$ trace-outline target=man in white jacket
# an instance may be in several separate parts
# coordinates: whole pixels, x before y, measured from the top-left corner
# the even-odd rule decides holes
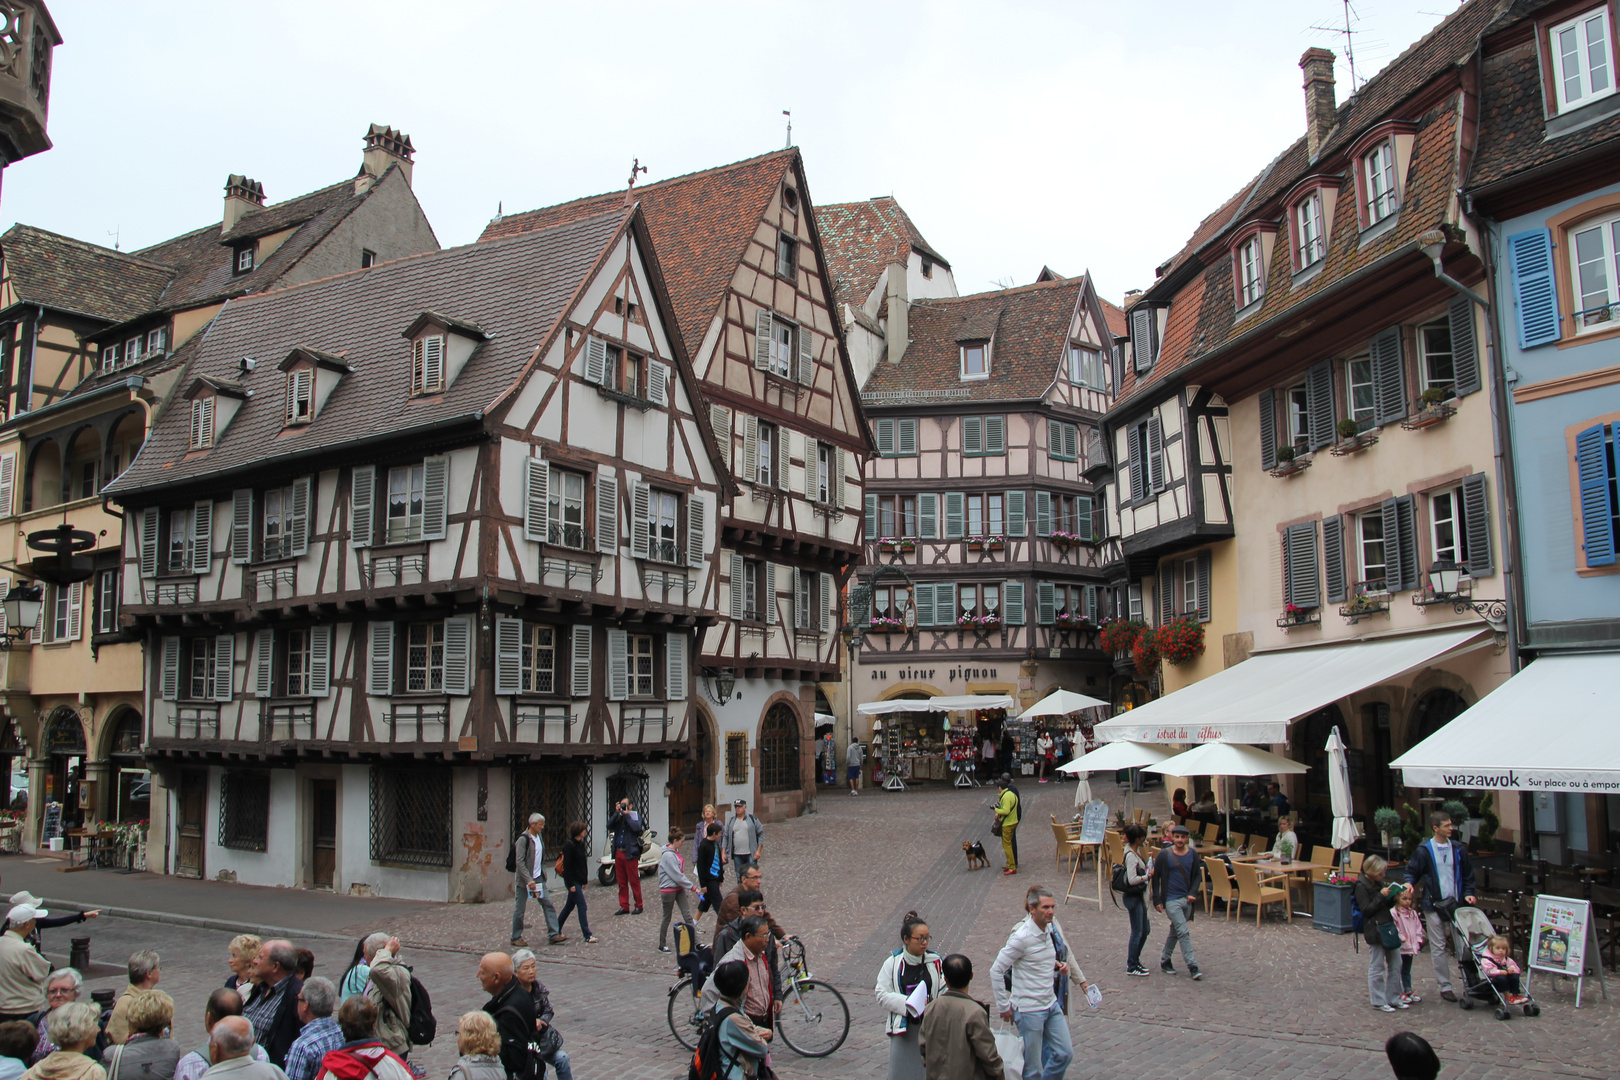
[[[1003,1019],[1015,1023],[1024,1042],[1023,1080],[1062,1080],[1074,1053],[1066,1013],[1069,980],[1078,980],[1083,991],[1089,984],[1079,967],[1068,959],[1070,952],[1059,924],[1055,920],[1056,903],[1052,891],[1036,886],[1026,894],[1027,917],[1015,927],[991,968],[991,981],[998,1010]]]

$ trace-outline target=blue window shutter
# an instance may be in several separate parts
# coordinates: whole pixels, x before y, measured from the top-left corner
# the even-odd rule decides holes
[[[1549,229],[1538,229],[1512,235],[1506,238],[1507,259],[1513,287],[1520,348],[1528,348],[1556,341],[1559,337],[1559,316],[1553,270],[1552,238]]]
[[[1611,512],[1607,458],[1605,440],[1605,425],[1597,424],[1578,433],[1575,440],[1585,553],[1587,566],[1613,565],[1616,561],[1616,549]]]

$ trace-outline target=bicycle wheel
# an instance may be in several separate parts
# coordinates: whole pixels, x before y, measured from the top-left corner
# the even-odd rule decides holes
[[[667,1017],[670,1029],[678,1041],[688,1050],[695,1050],[706,1026],[706,1018],[699,1010],[700,1001],[692,992],[692,979],[688,976],[676,983],[668,992]]]
[[[791,982],[783,1004],[782,1012],[776,1022],[776,1031],[787,1046],[802,1056],[816,1058],[828,1056],[840,1047],[847,1036],[850,1022],[848,1008],[840,992],[831,985],[816,979],[798,979]]]

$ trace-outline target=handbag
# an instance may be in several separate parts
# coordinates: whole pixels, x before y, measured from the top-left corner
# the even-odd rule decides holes
[[[1398,949],[1402,944],[1398,927],[1392,922],[1378,923],[1377,925],[1382,946],[1386,949]]]
[[[554,863],[553,869],[556,874],[560,876],[564,873],[564,859],[563,855],[559,854]]]
[[[991,830],[991,835],[998,837],[1003,836],[1003,828],[1001,819],[999,817],[994,820]]]

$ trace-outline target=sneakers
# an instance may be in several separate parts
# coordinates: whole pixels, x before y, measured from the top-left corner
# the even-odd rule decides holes
[[[1398,1010],[1406,1010],[1410,1008],[1410,1004],[1405,1001],[1398,1001],[1394,1007]]]
[[[1410,1005],[1419,1003],[1423,1000],[1420,995],[1407,992],[1402,994],[1400,1000],[1405,1004]]]
[[[1161,961],[1160,966],[1161,972],[1168,975],[1176,975],[1177,973],[1172,963],[1168,961]]]
[[[671,951],[669,945],[660,945],[657,950],[662,953],[668,953]]]
[[[1393,1013],[1397,1011],[1396,1007],[1386,1004],[1374,1006],[1375,1010],[1387,1013]]]
[[[1195,965],[1189,966],[1188,972],[1191,979],[1195,981],[1201,980],[1202,976],[1200,969]]]
[[[516,948],[522,948],[527,947],[527,943],[525,939],[521,937],[516,937],[511,940],[511,945]]]
[[[1139,965],[1132,967],[1128,967],[1126,971],[1127,975],[1139,977],[1150,977],[1150,972]]]

